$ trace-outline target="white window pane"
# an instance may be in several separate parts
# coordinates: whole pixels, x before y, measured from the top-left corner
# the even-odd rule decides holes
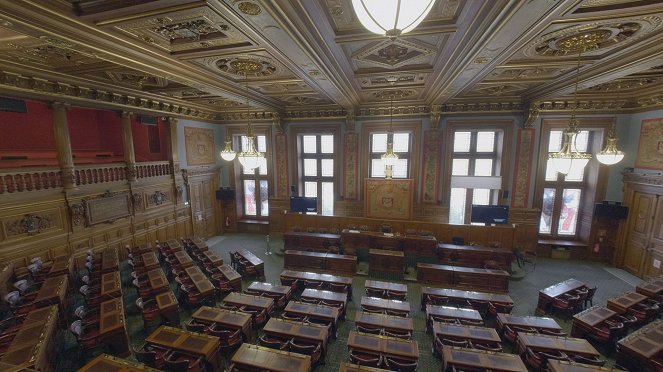
[[[493,168],[493,159],[476,159],[475,162],[475,168],[474,175],[477,176],[492,176]]]
[[[314,177],[318,175],[317,166],[317,159],[304,159],[304,176],[312,176]]]
[[[583,181],[584,175],[585,167],[581,168],[577,167],[571,167],[571,169],[568,174],[564,177],[565,181],[578,182]]]
[[[334,191],[333,182],[322,182],[322,188],[321,211],[322,215],[333,215]]]
[[[452,188],[450,195],[449,220],[449,224],[464,224],[465,209],[466,193],[466,189],[460,188]]]
[[[452,175],[470,175],[468,174],[469,168],[469,159],[453,159],[452,164]]]
[[[334,136],[332,135],[322,135],[320,136],[321,146],[321,153],[325,153],[327,154],[334,153]]]
[[[405,153],[409,152],[409,140],[410,134],[408,133],[394,133],[393,136],[393,148],[394,152],[399,153]]]
[[[495,132],[478,132],[477,137],[477,152],[494,152],[495,148]]]
[[[371,151],[375,153],[382,153],[386,152],[387,137],[387,133],[373,133],[372,136],[371,146]]]
[[[454,145],[453,152],[469,152],[470,148],[471,132],[454,132]]]
[[[317,182],[305,182],[304,185],[304,196],[307,197],[316,197],[317,195]]]
[[[316,136],[312,135],[304,135],[303,137],[302,135],[303,148],[303,152],[306,153],[315,153],[317,152],[316,143]]]
[[[490,203],[490,189],[473,189],[472,200],[472,204],[483,205],[489,205]]]
[[[244,180],[244,206],[245,214],[247,215],[256,216],[256,204],[255,181],[251,180]]]
[[[267,151],[266,148],[266,136],[264,135],[258,135],[257,137],[256,135],[257,145],[256,143],[257,149],[257,151],[264,153]]]
[[[243,151],[247,149],[247,142],[248,140],[246,136],[241,136],[240,147],[241,147],[241,151]]]
[[[321,175],[324,177],[333,177],[334,175],[334,160],[332,159],[321,159]]]
[[[577,151],[580,152],[587,152],[589,136],[589,132],[587,131],[580,131],[575,137],[575,146]]]
[[[564,189],[563,194],[562,207],[559,220],[558,231],[558,235],[575,235],[578,215],[578,209],[580,201],[581,191],[580,189]]]
[[[554,130],[550,132],[548,151],[549,152],[557,152],[561,150],[561,146],[563,137],[563,132],[559,130]]]
[[[267,175],[267,160],[264,156],[261,161],[258,169],[260,175]]]
[[[555,167],[553,164],[551,159],[547,159],[546,167],[545,180],[548,181],[556,181],[557,179],[557,172]]]
[[[544,188],[542,208],[539,229],[539,233],[550,234],[552,230],[551,226],[555,197],[555,189],[551,188]]]
[[[268,181],[264,180],[260,180],[260,187],[261,209],[261,216],[268,216],[269,214],[268,197]]]
[[[395,178],[407,178],[408,163],[408,159],[398,159],[395,164],[392,168],[392,177]]]
[[[371,159],[371,173],[370,177],[379,178],[384,178],[385,176],[384,166],[382,160],[380,159]]]

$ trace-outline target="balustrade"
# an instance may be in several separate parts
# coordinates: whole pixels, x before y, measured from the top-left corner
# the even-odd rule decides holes
[[[62,187],[62,175],[60,169],[26,169],[22,168],[11,171],[0,172],[0,194],[51,189]]]

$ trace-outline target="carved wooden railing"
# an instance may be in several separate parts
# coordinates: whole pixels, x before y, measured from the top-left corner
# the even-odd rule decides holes
[[[144,162],[136,163],[136,178],[142,178],[162,176],[172,175],[172,170],[169,161],[157,161],[155,162]]]
[[[0,194],[52,189],[62,187],[62,176],[61,171],[57,168],[41,168],[32,168],[7,169],[0,172]]]
[[[97,164],[93,165],[78,166],[74,171],[75,179],[75,183],[77,186],[110,182],[123,181],[127,179],[126,165],[123,163],[116,163],[112,164],[102,165]]]

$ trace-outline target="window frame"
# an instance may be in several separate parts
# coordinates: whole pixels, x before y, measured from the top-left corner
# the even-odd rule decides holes
[[[489,158],[494,159],[493,168],[495,175],[501,177],[501,188],[495,191],[491,190],[491,204],[496,204],[509,205],[509,200],[503,197],[502,190],[505,190],[509,182],[509,169],[512,153],[509,149],[512,149],[514,120],[496,120],[486,119],[482,121],[470,120],[449,120],[445,129],[445,139],[444,166],[448,171],[444,172],[443,179],[444,190],[443,194],[443,203],[448,207],[447,222],[451,211],[450,201],[451,189],[451,178],[454,150],[454,133],[466,131],[475,132],[486,131],[499,132],[495,139],[495,156]],[[466,202],[464,216],[464,224],[469,224],[471,213],[471,206],[473,191],[466,193]],[[470,156],[469,160],[478,158]],[[473,168],[470,164],[468,171]]]

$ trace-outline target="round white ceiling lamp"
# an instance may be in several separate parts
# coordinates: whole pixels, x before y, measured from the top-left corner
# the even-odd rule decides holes
[[[436,0],[352,0],[353,7],[358,18],[364,27],[374,33],[394,38],[411,31],[420,24],[430,11],[435,1]]]

